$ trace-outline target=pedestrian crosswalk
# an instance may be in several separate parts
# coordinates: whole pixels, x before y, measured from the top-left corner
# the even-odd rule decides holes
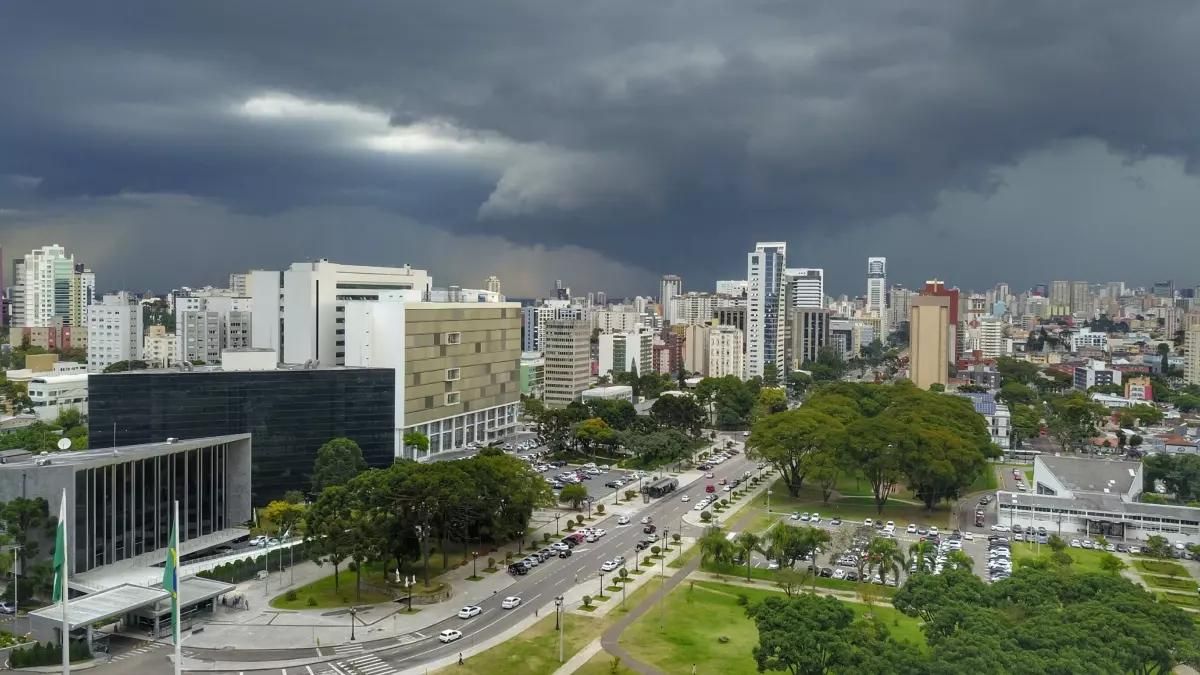
[[[350,675],[389,675],[399,672],[374,654],[367,654],[341,662],[336,663],[341,670]]]
[[[334,654],[346,654],[360,652],[364,649],[362,643],[347,643],[334,646]]]
[[[117,662],[136,656],[147,653],[166,646],[166,643],[153,642],[149,642],[130,650],[114,655],[111,660]]]

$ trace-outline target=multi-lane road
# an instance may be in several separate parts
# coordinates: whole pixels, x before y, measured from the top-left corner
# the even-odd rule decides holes
[[[461,604],[481,606],[483,612],[469,619],[452,618],[434,623],[404,637],[364,643],[362,648],[344,652],[346,657],[305,667],[287,668],[282,674],[278,667],[256,671],[202,671],[207,672],[269,672],[281,675],[319,674],[364,675],[384,675],[454,656],[468,647],[498,636],[515,623],[554,603],[554,599],[577,584],[595,584],[598,594],[600,590],[599,572],[602,563],[618,555],[624,556],[631,564],[637,555],[636,544],[646,536],[639,521],[644,516],[650,516],[657,527],[656,536],[668,536],[683,531],[684,536],[694,536],[700,533],[681,519],[704,496],[706,483],[735,478],[756,467],[742,453],[713,468],[714,479],[697,481],[666,497],[643,504],[640,498],[635,503],[640,509],[626,526],[618,526],[615,514],[589,525],[606,529],[607,534],[594,543],[581,544],[565,559],[553,558],[520,577],[502,592],[484,597],[473,597],[469,591],[460,599]],[[444,645],[436,638],[443,629],[462,630],[463,638]],[[521,597],[522,605],[510,610],[501,609],[501,603],[508,594]],[[310,654],[312,649],[297,650],[297,658]],[[286,661],[287,655],[277,652],[275,658]],[[681,501],[684,494],[689,495],[689,502]]]

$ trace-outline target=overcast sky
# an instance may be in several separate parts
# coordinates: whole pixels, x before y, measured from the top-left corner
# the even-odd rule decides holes
[[[1185,1],[810,2],[685,0],[358,2],[121,0],[64,2],[0,3],[0,241],[7,257],[44,243],[62,243],[96,271],[100,288],[155,288],[223,282],[228,273],[320,257],[360,264],[410,264],[431,270],[437,284],[479,285],[494,272],[512,296],[544,294],[558,277],[577,290],[656,294],[659,274],[680,273],[686,289],[710,289],[714,279],[745,277],[745,253],[758,240],[786,240],[790,265],[826,268],[830,292],[862,294],[867,256],[887,255],[892,280],[912,285],[934,276],[967,289],[1007,281],[1017,289],[1054,278],[1200,284],[1200,3]]]

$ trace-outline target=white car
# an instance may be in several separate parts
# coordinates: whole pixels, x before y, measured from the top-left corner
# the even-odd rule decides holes
[[[641,524],[649,524],[652,522],[652,518],[649,516],[645,516],[640,520]]]
[[[605,536],[607,532],[602,528],[595,528],[591,533],[598,538]]]
[[[865,518],[863,522],[864,526],[871,527],[872,527],[874,523],[872,519],[870,518]]]
[[[688,502],[690,501],[690,497],[686,494],[681,497],[681,501],[684,502]]]
[[[932,536],[937,536],[939,535],[939,531],[937,527],[932,525],[929,529],[929,535]]]
[[[521,602],[521,598],[516,596],[507,596],[502,602],[501,608],[506,610],[513,609],[519,606]]]
[[[813,512],[810,517],[810,523],[816,524],[821,522],[821,516],[817,513]]]
[[[593,543],[597,541],[598,537],[593,533],[586,534],[585,541],[588,543]]]
[[[602,572],[610,572],[614,570],[618,567],[618,563],[612,560],[608,560],[603,563],[600,568]]]
[[[459,610],[457,616],[462,619],[468,619],[478,615],[483,611],[479,606],[466,606]]]
[[[620,515],[617,521],[617,525],[625,525],[629,524],[630,520],[627,515]]]
[[[909,534],[913,534],[917,533],[917,526],[914,524],[908,524],[905,531]]]
[[[963,539],[967,541],[973,541],[974,539],[974,534],[969,531],[967,531],[963,533]]]
[[[708,506],[707,502],[702,501],[693,507],[693,510],[700,511],[701,511]]]
[[[268,537],[264,535],[259,535],[249,540],[249,544],[255,546],[262,546],[266,544]]]
[[[440,632],[438,638],[440,642],[447,643],[455,641],[461,638],[463,634],[460,630],[448,629]]]

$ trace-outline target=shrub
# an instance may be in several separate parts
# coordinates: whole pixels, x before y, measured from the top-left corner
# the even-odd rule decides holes
[[[488,560],[488,567],[491,568],[495,568],[496,566],[496,559],[493,557],[489,557]]]
[[[643,565],[645,565],[649,566],[653,564],[652,558],[648,555],[644,557],[643,561]]]
[[[589,595],[584,595],[582,600],[584,607],[590,607],[592,603],[592,597]]]
[[[637,495],[636,491],[632,490],[627,490],[624,492],[624,496],[627,501],[631,500]]]
[[[544,543],[548,543],[550,541],[551,537],[550,533],[544,531],[543,536],[543,541]]]
[[[659,555],[662,551],[661,547],[657,546],[652,546],[650,550],[651,550],[652,555]]]
[[[309,596],[306,601],[306,604],[311,607],[315,607],[318,604],[315,598],[311,596]]]
[[[701,513],[700,517],[702,521],[706,523],[711,521],[712,517],[711,513],[707,510],[706,510]]]
[[[674,542],[678,544],[681,540],[681,535],[677,533],[672,535],[672,538]]]
[[[298,596],[297,592],[293,589],[294,590],[288,590],[285,595],[285,599],[290,602],[293,602],[297,600]]]
[[[595,508],[597,514],[602,515],[604,514],[605,510],[605,508],[603,504],[598,504]]]
[[[748,596],[742,593],[738,593],[736,599],[738,605],[743,607],[747,605],[749,601]]]

